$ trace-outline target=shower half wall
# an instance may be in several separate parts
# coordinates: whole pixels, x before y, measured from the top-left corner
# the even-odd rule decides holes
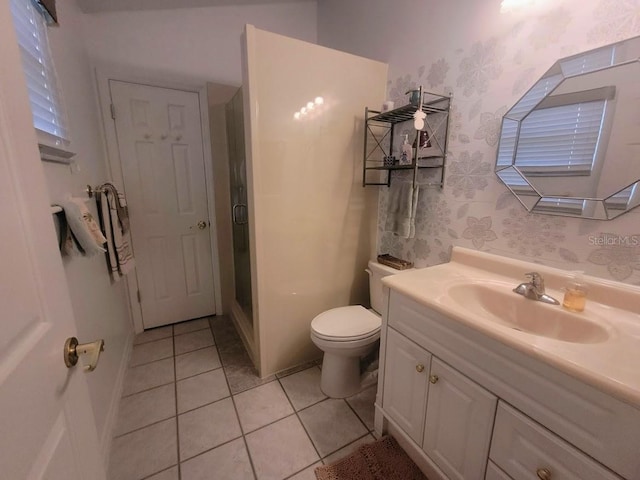
[[[245,54],[243,59],[244,115],[246,140],[249,241],[256,362],[262,377],[318,357],[322,354],[310,341],[310,323],[314,316],[327,309],[350,304],[368,304],[368,278],[365,270],[368,259],[375,257],[377,189],[361,187],[363,122],[364,107],[381,105],[385,98],[387,65],[371,60],[271,33],[247,26],[244,39]],[[293,115],[310,102],[315,104],[306,114]]]

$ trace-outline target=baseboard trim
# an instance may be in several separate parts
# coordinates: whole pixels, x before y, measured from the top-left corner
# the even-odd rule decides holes
[[[244,345],[247,352],[257,371],[260,372],[260,365],[258,359],[259,357],[255,348],[255,343],[253,337],[253,331],[250,331],[244,316],[244,312],[239,307],[235,301],[231,306],[230,317]]]
[[[134,332],[132,331],[128,336],[125,342],[125,350],[119,368],[118,374],[115,382],[108,412],[100,441],[100,449],[105,469],[108,472],[110,453],[114,429],[115,429],[121,399],[124,385],[124,380],[132,351],[133,345]]]

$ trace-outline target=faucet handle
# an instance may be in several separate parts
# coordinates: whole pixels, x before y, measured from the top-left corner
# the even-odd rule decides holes
[[[542,276],[537,272],[528,272],[530,273],[525,273],[525,276],[529,277],[533,286],[538,289],[544,291],[544,280]]]

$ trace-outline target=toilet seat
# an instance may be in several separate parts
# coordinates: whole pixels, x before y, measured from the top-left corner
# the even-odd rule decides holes
[[[379,316],[360,305],[341,307],[328,310],[315,317],[311,323],[312,334],[318,338],[328,341],[341,342],[349,342],[366,339],[370,337],[379,336],[381,325],[381,320]]]

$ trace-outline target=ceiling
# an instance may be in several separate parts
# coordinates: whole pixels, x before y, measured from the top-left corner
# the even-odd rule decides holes
[[[197,7],[222,6],[255,5],[281,3],[294,3],[314,1],[316,0],[76,0],[82,11],[88,13],[111,11],[138,10],[156,10]]]

